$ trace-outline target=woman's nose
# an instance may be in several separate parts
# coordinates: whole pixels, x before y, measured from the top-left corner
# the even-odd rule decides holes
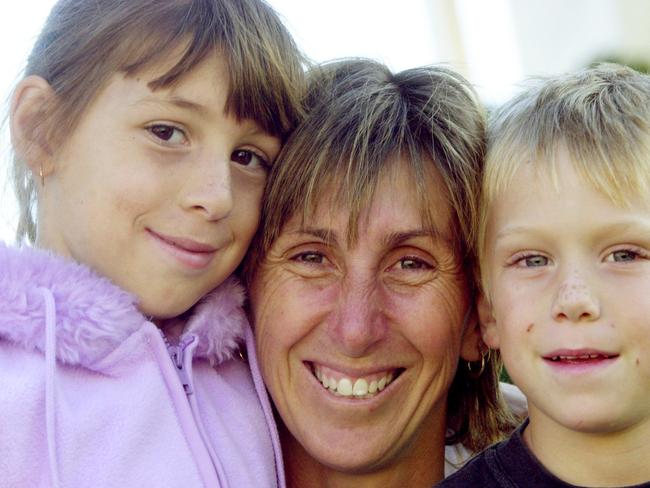
[[[600,316],[600,307],[599,302],[593,291],[585,279],[576,272],[573,272],[560,284],[553,304],[552,313],[553,317],[558,321],[567,320],[574,322],[585,321],[592,321],[597,320]]]
[[[233,188],[230,170],[230,162],[224,158],[206,158],[202,165],[198,163],[185,182],[183,199],[185,208],[201,214],[207,220],[218,220],[228,217],[233,207]]]
[[[369,353],[373,347],[385,337],[387,329],[386,319],[383,315],[377,299],[377,293],[372,284],[362,282],[358,280],[343,287],[336,311],[331,315],[328,330],[333,342],[341,348],[341,352],[350,357],[361,357]]]

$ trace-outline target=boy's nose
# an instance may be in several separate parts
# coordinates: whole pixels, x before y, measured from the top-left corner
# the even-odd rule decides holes
[[[203,215],[206,220],[217,220],[225,218],[229,215],[233,207],[233,192],[229,161],[221,159],[217,160],[212,159],[204,164],[199,164],[186,183],[186,191],[184,197],[186,207]]]
[[[361,357],[369,352],[373,346],[383,339],[387,329],[386,320],[378,306],[376,293],[368,283],[362,283],[358,280],[343,287],[337,308],[330,318],[330,323],[328,327],[328,332],[334,343],[338,345],[343,353],[350,357]]]
[[[594,294],[583,277],[574,272],[567,277],[558,289],[553,305],[552,312],[553,317],[558,321],[567,320],[574,322],[585,321],[594,321],[600,317],[600,306],[596,296]]]

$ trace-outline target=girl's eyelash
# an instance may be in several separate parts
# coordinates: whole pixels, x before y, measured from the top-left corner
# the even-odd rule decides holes
[[[167,145],[182,145],[187,143],[187,136],[184,129],[172,123],[154,123],[146,126],[145,128],[160,144]],[[172,141],[172,139],[176,134],[180,134],[182,140],[178,141]]]

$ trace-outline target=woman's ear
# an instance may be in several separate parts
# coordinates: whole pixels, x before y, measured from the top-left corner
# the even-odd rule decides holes
[[[460,355],[463,360],[470,362],[480,361],[482,355],[482,340],[479,325],[476,318],[476,314],[472,313],[463,335],[462,340]]]
[[[15,89],[11,100],[10,117],[10,128],[12,145],[17,155],[31,170],[33,174],[45,176],[51,173],[54,169],[51,147],[48,134],[47,123],[45,116],[48,108],[54,101],[54,93],[48,82],[40,76],[31,75],[21,80]]]
[[[482,338],[485,344],[492,349],[499,349],[499,336],[495,318],[494,318],[491,305],[488,299],[482,291],[477,300],[478,319],[480,326]]]

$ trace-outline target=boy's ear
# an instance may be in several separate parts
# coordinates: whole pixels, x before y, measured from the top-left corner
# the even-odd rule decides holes
[[[492,313],[492,308],[487,298],[483,292],[481,292],[477,301],[478,319],[481,331],[482,339],[485,344],[492,349],[499,349],[499,336],[495,318]]]
[[[11,100],[10,117],[10,128],[12,145],[18,157],[28,165],[32,172],[37,175],[42,172],[43,176],[50,174],[54,170],[51,147],[45,120],[45,114],[48,106],[53,102],[55,95],[53,90],[47,81],[39,76],[32,75],[21,80],[15,89]]]

